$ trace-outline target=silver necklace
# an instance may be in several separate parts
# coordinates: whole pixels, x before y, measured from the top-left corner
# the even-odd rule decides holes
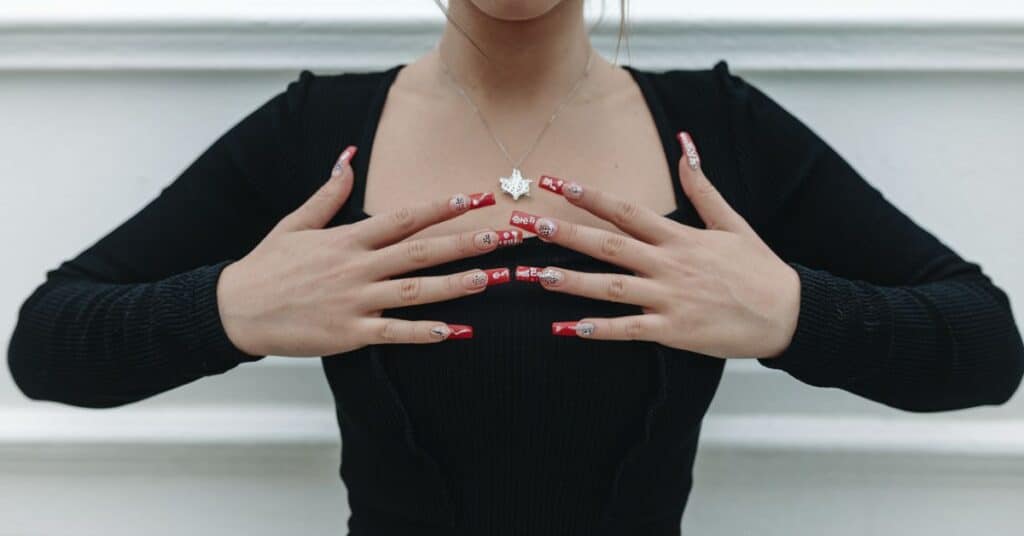
[[[583,73],[564,98],[541,130],[528,150],[518,160],[513,160],[505,146],[494,133],[488,122],[472,99],[450,73],[450,69],[438,52],[438,56],[444,72],[457,91],[466,101],[480,119],[488,133],[501,150],[507,160],[512,166],[512,173],[507,177],[499,177],[499,184],[502,191],[510,195],[517,202],[522,195],[529,195],[530,184],[534,180],[525,177],[521,172],[520,165],[535,149],[550,126],[556,119],[589,74],[592,66],[593,47],[588,53],[587,63]]]

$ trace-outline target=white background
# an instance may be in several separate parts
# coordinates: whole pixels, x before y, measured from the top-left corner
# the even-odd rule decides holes
[[[308,67],[322,73],[381,68],[413,59],[432,45],[443,20],[430,0],[344,1],[295,0],[252,2],[0,2],[0,242],[11,254],[0,269],[0,327],[13,331],[18,307],[50,268],[71,257],[142,207],[224,131]],[[631,64],[651,68],[707,68],[721,58],[813,127],[891,200],[970,260],[976,260],[1010,294],[1018,318],[1024,317],[1024,212],[1020,209],[1024,186],[1024,7],[1019,2],[853,1],[834,2],[733,0],[707,3],[634,0]],[[348,509],[337,471],[339,443],[329,394],[317,360],[269,358],[128,407],[109,410],[79,409],[25,400],[4,373],[0,379],[0,534],[283,534],[343,534]],[[840,391],[815,389],[753,363],[731,362],[706,424],[684,530],[693,535],[1019,534],[1024,526],[1024,411],[1019,396],[1003,407],[919,416],[881,407]],[[616,11],[594,41],[611,58]]]

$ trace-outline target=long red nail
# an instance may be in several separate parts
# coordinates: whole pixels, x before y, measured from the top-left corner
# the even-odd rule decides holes
[[[695,144],[689,133],[684,131],[680,131],[677,136],[687,161],[688,166],[695,171],[700,167],[700,158]]]
[[[553,335],[562,336],[577,336],[576,329],[577,325],[577,321],[557,321],[552,323],[551,327]]]
[[[511,280],[509,268],[496,268],[484,270],[488,277],[487,286],[495,285],[509,282]]]
[[[446,324],[450,330],[450,334],[447,338],[448,340],[455,339],[469,339],[473,337],[473,326],[456,324]]]
[[[539,217],[535,215],[522,211],[517,210],[513,210],[509,222],[512,225],[528,231],[536,233],[535,225]]]
[[[516,267],[515,277],[517,281],[538,282],[539,280],[539,273],[542,271],[543,267],[527,266],[520,265]]]
[[[523,232],[518,229],[505,229],[496,231],[498,238],[498,248],[518,245],[522,243],[523,239]]]
[[[555,177],[547,175],[543,175],[537,180],[540,187],[559,194],[562,194],[563,185],[567,182],[565,180]]]
[[[469,195],[470,205],[470,210],[487,206],[494,205],[496,202],[495,197],[493,192],[482,192]]]

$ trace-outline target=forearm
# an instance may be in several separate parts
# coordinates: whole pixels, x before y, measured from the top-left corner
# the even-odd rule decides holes
[[[841,388],[894,407],[914,411],[936,411],[1002,403],[1013,395],[1024,373],[1024,348],[1005,294],[980,273],[911,286],[888,287],[853,281],[795,264],[801,278],[801,309],[796,333],[788,350],[777,358],[760,360],[767,367],[782,369],[811,385]]]
[[[244,361],[256,359],[235,348],[225,336],[217,309],[216,281],[226,261],[174,275],[152,283],[126,284],[53,277],[37,289],[22,306],[9,349],[9,366],[19,388],[31,398],[88,407],[112,407],[143,399],[211,374],[221,373]]]

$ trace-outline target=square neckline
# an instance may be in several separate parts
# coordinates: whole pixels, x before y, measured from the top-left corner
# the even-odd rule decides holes
[[[359,140],[359,149],[352,163],[355,175],[362,178],[354,183],[347,206],[352,222],[374,217],[364,211],[365,189],[370,161],[377,131],[388,94],[398,74],[407,64],[399,63],[386,70],[372,96]],[[682,223],[683,213],[688,201],[680,182],[678,163],[683,154],[681,148],[675,141],[676,132],[669,128],[666,115],[660,99],[650,82],[648,72],[628,65],[621,65],[630,75],[639,88],[648,112],[654,123],[670,175],[676,204],[676,208],[662,216]]]

